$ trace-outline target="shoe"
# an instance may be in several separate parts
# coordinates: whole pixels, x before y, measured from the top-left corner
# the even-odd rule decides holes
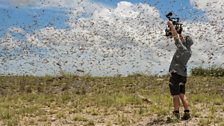
[[[179,120],[180,118],[180,114],[174,111],[173,112],[173,116],[174,114],[175,118]]]
[[[180,116],[180,114],[174,111],[173,110],[173,114],[169,117],[167,117],[166,123],[170,123],[179,122]]]
[[[190,113],[188,112],[184,112],[184,114],[182,118],[181,116],[181,120],[188,120],[192,117],[190,117]]]

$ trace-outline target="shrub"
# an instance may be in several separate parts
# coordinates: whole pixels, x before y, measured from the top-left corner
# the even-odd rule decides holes
[[[224,75],[224,68],[218,67],[213,67],[207,68],[197,67],[199,68],[195,68],[191,70],[191,75],[196,76],[210,76],[219,77],[223,77]]]

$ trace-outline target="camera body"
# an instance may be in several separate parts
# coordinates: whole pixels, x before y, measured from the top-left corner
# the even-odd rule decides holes
[[[173,15],[172,11],[171,13],[170,11],[166,16],[169,20],[170,22],[171,20],[178,34],[181,34],[182,30],[183,30],[182,25],[179,20],[180,19],[176,17],[172,17]],[[165,36],[170,37],[168,36],[172,36],[172,33],[170,28],[169,27],[165,29]]]

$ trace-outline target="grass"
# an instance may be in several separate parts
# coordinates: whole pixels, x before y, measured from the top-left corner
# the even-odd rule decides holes
[[[173,108],[172,105],[172,101],[168,87],[169,76],[162,77],[139,75],[132,75],[125,77],[118,76],[116,77],[98,77],[84,76],[82,77],[70,75],[59,77],[52,77],[48,76],[44,77],[24,76],[0,76],[0,125],[55,125],[59,124],[68,125],[78,125],[93,126],[98,124],[109,125],[117,125],[121,126],[143,124],[152,124],[159,125],[165,123],[165,118],[170,115]],[[192,117],[196,119],[191,122],[195,125],[223,125],[224,116],[224,89],[224,78],[219,76],[197,76],[195,75],[188,78],[187,89],[187,95],[191,105]],[[140,94],[149,99],[154,103],[150,104],[143,101],[137,94]]]

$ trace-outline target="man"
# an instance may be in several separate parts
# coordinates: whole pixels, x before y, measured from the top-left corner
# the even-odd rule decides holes
[[[172,38],[173,38],[177,47],[176,51],[171,62],[170,66],[169,71],[171,74],[170,80],[169,81],[170,83],[169,84],[170,92],[173,97],[173,101],[174,109],[173,113],[177,118],[178,120],[180,117],[179,113],[180,103],[180,99],[183,104],[184,108],[184,114],[182,118],[180,119],[185,120],[191,119],[190,118],[190,113],[188,100],[186,99],[185,92],[185,86],[187,79],[187,69],[186,67],[187,63],[191,56],[191,45],[193,45],[193,43],[192,39],[188,36],[184,37],[181,33],[182,32],[177,32],[173,24],[172,25],[172,21],[168,21],[168,23],[167,23],[170,29],[172,34]]]

